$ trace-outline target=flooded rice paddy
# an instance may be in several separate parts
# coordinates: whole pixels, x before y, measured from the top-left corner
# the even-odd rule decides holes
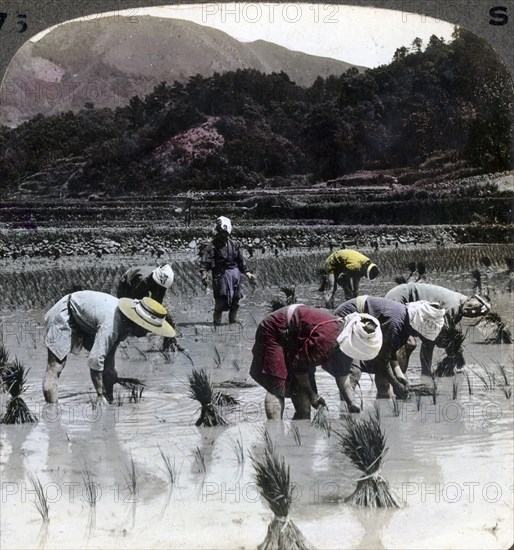
[[[216,385],[233,379],[253,385],[223,390],[240,400],[239,406],[222,411],[230,426],[222,428],[197,428],[194,424],[199,415],[199,405],[188,396],[187,377],[192,365],[188,358],[178,352],[166,356],[159,351],[160,338],[132,339],[119,347],[116,365],[121,376],[140,377],[147,385],[139,403],[129,402],[129,392],[116,385],[115,404],[93,408],[93,391],[84,355],[70,357],[61,377],[59,406],[45,406],[40,388],[46,362],[40,311],[4,314],[4,345],[30,369],[24,399],[41,420],[36,425],[0,426],[1,548],[254,548],[264,540],[272,514],[258,494],[250,456],[262,453],[264,427],[289,465],[296,492],[291,517],[316,549],[443,548],[508,548],[513,542],[513,398],[508,399],[497,383],[489,390],[475,373],[484,373],[482,365],[494,370],[499,383],[498,363],[505,365],[512,384],[512,346],[483,344],[483,334],[471,327],[464,348],[472,394],[464,373],[457,374],[457,399],[453,399],[453,380],[439,378],[436,404],[430,395],[400,403],[399,416],[393,414],[392,401],[379,401],[388,449],[382,473],[404,505],[398,510],[359,510],[342,501],[352,493],[360,474],[339,449],[336,434],[328,436],[305,421],[292,421],[293,406],[288,402],[284,422],[267,422],[263,410],[264,390],[253,383],[248,374],[255,328],[267,311],[267,304],[276,289],[259,289],[241,304],[241,326],[223,326],[215,332],[211,324],[212,294],[174,299],[173,311],[182,331],[181,344],[187,349],[197,367],[206,367]],[[321,371],[317,375],[319,390],[329,404],[332,427],[341,433],[345,415],[333,378]],[[29,473],[39,476],[49,504],[49,523],[46,529],[36,509]],[[370,376],[363,375],[356,402],[362,399],[365,416],[373,409],[375,392]],[[299,301],[319,306],[320,296],[313,285],[296,288]],[[510,320],[513,305],[509,293],[495,295],[495,310]],[[90,510],[83,473],[87,465],[97,490],[96,510]],[[419,355],[415,350],[409,371],[411,382],[420,382]],[[175,476],[172,485],[162,455],[168,456]],[[362,291],[383,295],[386,289],[363,286]],[[457,288],[455,281],[445,281],[446,286]],[[8,397],[2,393],[2,411]]]

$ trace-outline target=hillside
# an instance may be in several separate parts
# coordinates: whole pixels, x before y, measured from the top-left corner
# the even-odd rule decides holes
[[[15,126],[39,113],[50,115],[70,109],[76,111],[83,107],[86,102],[92,102],[98,107],[114,107],[124,105],[136,94],[141,97],[149,93],[161,82],[186,82],[191,77],[198,74],[207,77],[219,73],[245,68],[252,68],[267,74],[274,72],[286,72],[293,81],[302,86],[310,86],[318,76],[340,75],[353,65],[333,59],[318,57],[288,50],[278,45],[263,41],[243,43],[218,30],[186,21],[145,16],[130,24],[117,18],[105,18],[64,24],[47,34],[39,41],[26,43],[14,58],[6,74],[5,81],[22,90],[37,90],[36,94],[7,94],[0,118],[0,124]]]

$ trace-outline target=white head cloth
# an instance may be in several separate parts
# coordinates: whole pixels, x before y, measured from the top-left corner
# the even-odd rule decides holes
[[[165,288],[168,289],[172,286],[174,279],[174,272],[169,264],[165,264],[164,266],[158,267],[152,271],[152,277],[156,283]]]
[[[439,309],[426,300],[420,300],[422,301],[412,302],[407,304],[409,319],[411,326],[422,336],[432,341],[436,339],[440,332],[444,324],[445,309],[443,308]]]
[[[229,234],[231,234],[232,230],[232,224],[230,219],[224,216],[221,216],[217,218],[216,223],[213,229],[213,234],[216,234],[219,227],[220,228],[225,231]]]
[[[356,312],[346,316],[344,320],[345,324],[343,330],[338,336],[337,341],[342,352],[353,359],[360,360],[370,360],[375,358],[378,354],[382,346],[383,337],[379,321],[371,315],[365,314],[360,314]],[[375,331],[371,333],[366,332],[364,325],[367,321],[371,321],[375,326]]]

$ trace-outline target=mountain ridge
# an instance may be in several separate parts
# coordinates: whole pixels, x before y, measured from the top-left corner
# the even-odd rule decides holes
[[[144,96],[162,81],[183,83],[196,74],[204,76],[245,68],[252,68],[266,73],[286,72],[291,80],[302,86],[310,86],[318,76],[340,75],[354,65],[327,57],[321,57],[290,50],[282,46],[262,40],[242,42],[219,30],[183,20],[143,16],[136,23],[120,22],[119,18],[107,17],[90,21],[72,22],[61,25],[35,42],[28,41],[14,57],[3,81],[18,93],[6,94],[0,124],[15,126],[37,114],[49,115],[68,110],[78,111],[88,101],[99,107],[115,107],[124,105],[135,95]]]

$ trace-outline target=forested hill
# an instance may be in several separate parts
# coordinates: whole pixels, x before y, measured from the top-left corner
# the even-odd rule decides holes
[[[142,16],[134,20],[122,17],[106,17],[85,21],[75,21],[60,25],[35,42],[29,41],[18,52],[9,66],[4,80],[13,89],[28,92],[3,94],[0,124],[15,126],[37,114],[50,115],[69,110],[77,111],[94,96],[97,107],[115,108],[126,105],[132,96],[143,96],[149,93],[162,81],[186,83],[189,78],[198,74],[208,77],[217,72],[249,68],[267,73],[284,71],[299,85],[310,86],[318,76],[340,75],[353,65],[343,61],[296,52],[266,41],[240,42],[222,31],[188,21],[150,16]]]
[[[186,84],[164,82],[145,98],[134,97],[126,108],[98,109],[90,104],[76,114],[70,112],[48,117],[40,115],[14,129],[0,128],[0,177],[3,195],[19,191],[66,196],[103,191],[113,195],[135,192],[170,194],[180,190],[253,186],[291,181],[300,174],[313,182],[330,179],[358,170],[418,166],[431,157],[440,156],[457,166],[478,168],[486,172],[511,169],[513,88],[510,76],[495,54],[480,38],[460,29],[448,45],[434,36],[424,51],[416,41],[412,50],[398,49],[391,64],[360,73],[354,68],[339,76],[320,77],[308,88],[299,87],[284,72],[267,75],[255,70],[236,70],[208,77],[192,76]]]

